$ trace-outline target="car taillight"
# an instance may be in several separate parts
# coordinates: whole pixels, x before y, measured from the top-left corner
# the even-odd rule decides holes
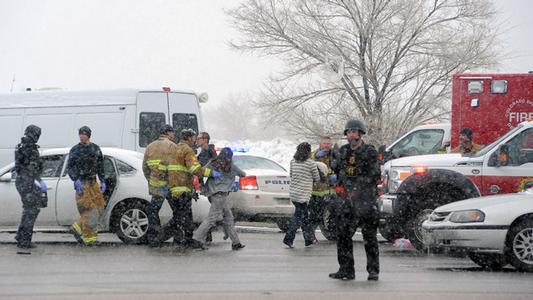
[[[198,176],[194,176],[193,183],[194,186],[197,192],[200,192],[200,185],[199,181]]]
[[[239,181],[241,191],[242,190],[257,190],[258,188],[256,176],[248,176],[244,177],[241,177]]]

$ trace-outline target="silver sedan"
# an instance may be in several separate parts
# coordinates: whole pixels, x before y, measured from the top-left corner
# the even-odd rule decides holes
[[[465,250],[471,259],[480,266],[498,270],[509,263],[517,269],[521,271],[533,272],[533,187],[525,191],[515,194],[506,194],[469,199],[448,204],[435,209],[428,220],[423,223],[425,245],[431,247]]]

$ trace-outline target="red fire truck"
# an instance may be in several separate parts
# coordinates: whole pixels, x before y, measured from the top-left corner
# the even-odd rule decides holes
[[[466,126],[474,130],[474,142],[485,145],[482,150],[471,156],[456,154],[422,155],[401,158],[388,161],[383,167],[383,194],[379,201],[382,218],[381,232],[384,237],[391,240],[400,236],[407,236],[416,247],[423,248],[421,224],[435,207],[451,202],[484,195],[512,193],[533,185],[533,74],[458,74],[453,76],[451,143],[452,148],[458,146],[458,132]]]

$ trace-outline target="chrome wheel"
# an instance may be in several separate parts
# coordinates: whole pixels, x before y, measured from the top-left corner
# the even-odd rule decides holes
[[[524,228],[515,235],[512,243],[512,247],[514,255],[523,263],[529,265],[533,265],[533,228]]]
[[[120,219],[120,229],[123,233],[125,237],[134,240],[138,239],[144,236],[148,229],[148,217],[144,211],[136,208],[133,208],[128,210],[123,213]]]

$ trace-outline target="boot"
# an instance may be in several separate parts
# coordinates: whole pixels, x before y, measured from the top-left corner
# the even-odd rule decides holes
[[[339,272],[331,273],[330,272],[329,277],[333,279],[350,280],[354,280],[355,278],[355,274],[349,274],[344,272],[338,271]]]

